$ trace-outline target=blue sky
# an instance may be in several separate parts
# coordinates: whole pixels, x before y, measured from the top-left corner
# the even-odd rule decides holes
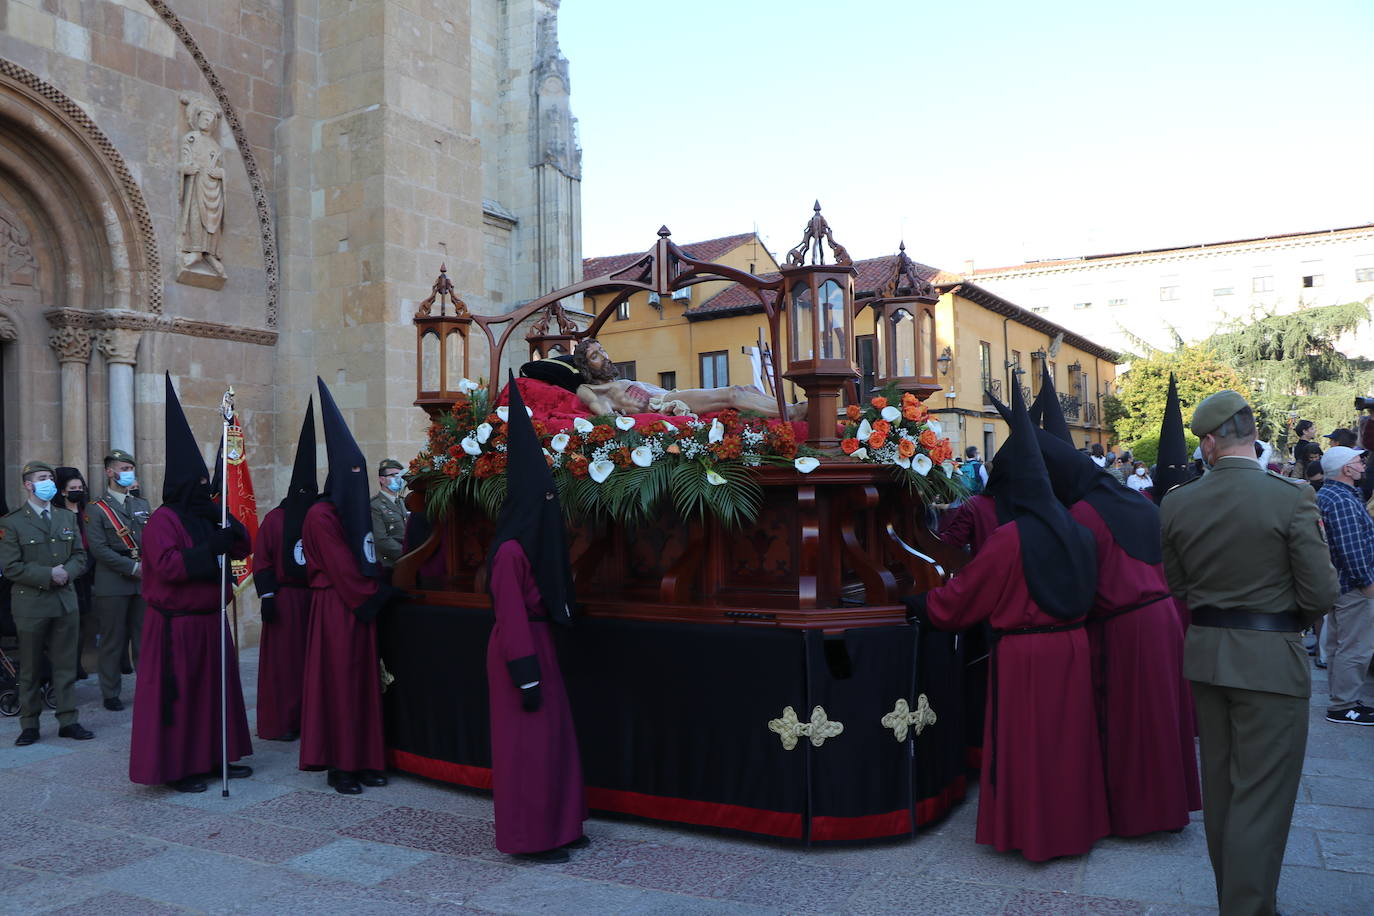
[[[1200,0],[1133,5],[1047,0],[1043,3],[723,0],[564,0],[559,16],[561,48],[570,61],[573,105],[583,148],[584,255],[648,249],[661,223],[681,242],[758,229],[776,255],[795,245],[817,197],[840,240],[856,258],[891,253],[903,237],[914,259],[954,270],[1081,254],[1149,248],[1374,222],[1374,3],[1362,0],[1275,3]]]

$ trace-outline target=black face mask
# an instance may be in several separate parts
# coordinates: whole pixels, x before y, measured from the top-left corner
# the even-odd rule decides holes
[[[84,490],[65,494],[64,497],[68,504],[81,507],[86,504],[88,495]]]

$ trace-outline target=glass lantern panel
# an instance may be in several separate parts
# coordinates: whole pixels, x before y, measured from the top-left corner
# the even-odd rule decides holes
[[[814,308],[810,287],[805,280],[800,280],[793,285],[791,293],[791,312],[789,316],[790,356],[791,361],[810,360],[815,358],[813,342]]]
[[[847,359],[849,355],[845,316],[845,299],[844,292],[840,284],[833,280],[827,280],[820,289],[820,302],[822,310],[822,358],[833,359]]]
[[[893,375],[899,377],[913,377],[916,373],[917,345],[916,335],[917,331],[916,321],[910,312],[904,309],[897,309],[890,317],[890,328],[891,354],[889,363]]]
[[[421,390],[427,392],[436,392],[440,390],[439,337],[436,331],[426,331],[421,338]]]
[[[446,371],[444,379],[446,390],[455,391],[460,380],[465,377],[464,368],[465,342],[460,332],[455,329],[448,332],[445,349]]]
[[[920,376],[931,376],[935,375],[937,341],[936,340],[934,313],[925,309],[922,313],[921,324],[922,362]]]

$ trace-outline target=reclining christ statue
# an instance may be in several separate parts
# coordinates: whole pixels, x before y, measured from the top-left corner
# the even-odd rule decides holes
[[[728,408],[751,411],[770,417],[778,417],[777,402],[754,386],[732,386],[717,388],[667,390],[649,383],[619,378],[619,371],[599,341],[587,337],[579,342],[572,356],[572,363],[581,376],[581,383],[576,389],[577,396],[594,415],[628,415],[646,413],[677,415],[710,413]],[[788,420],[805,419],[807,405],[804,401],[788,407]]]

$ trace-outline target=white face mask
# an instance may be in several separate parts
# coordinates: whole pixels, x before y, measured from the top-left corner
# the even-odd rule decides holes
[[[1142,468],[1138,468],[1135,472],[1137,476],[1142,476],[1142,477],[1146,475],[1146,469]]]

